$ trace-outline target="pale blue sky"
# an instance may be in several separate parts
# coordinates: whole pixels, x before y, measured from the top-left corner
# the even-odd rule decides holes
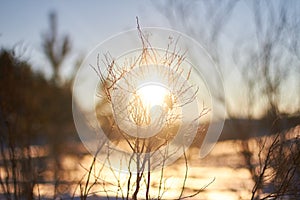
[[[7,1],[0,2],[0,48],[11,48],[14,44],[22,43],[27,49],[25,58],[32,64],[33,68],[44,72],[49,77],[51,74],[51,69],[41,50],[41,34],[48,30],[48,15],[50,11],[56,11],[58,15],[58,25],[59,33],[69,34],[72,42],[72,55],[62,68],[62,73],[65,77],[70,71],[75,57],[80,54],[84,56],[87,53],[100,43],[111,36],[136,27],[136,21],[135,17],[139,16],[140,22],[142,26],[149,27],[153,26],[157,27],[172,28],[169,24],[167,19],[154,7],[151,0],[144,1],[132,0],[122,0],[102,1],[92,0],[82,1],[78,0],[66,1],[59,0],[45,1],[36,1],[32,0],[22,1]],[[253,21],[253,17],[247,5],[250,1],[240,1],[235,8],[229,22],[222,32],[221,39],[222,47],[226,55],[225,64],[230,67],[227,71],[239,72],[233,68],[231,51],[227,49],[234,48],[237,44],[236,38],[240,36],[251,39],[251,28]],[[230,92],[240,92],[241,90],[233,88],[241,85],[234,81],[238,79],[238,74],[229,72],[227,79]],[[286,5],[300,13],[300,1],[294,0],[289,0]],[[298,78],[296,73],[290,85],[294,87],[294,84]],[[201,12],[196,8],[192,8],[193,12]],[[194,26],[206,26],[202,22]],[[233,94],[234,99],[241,94]],[[282,2],[275,0],[272,2]],[[185,32],[185,30],[179,30],[178,31]]]
[[[79,54],[84,55],[100,43],[111,36],[123,31],[131,29],[136,27],[136,21],[135,17],[139,16],[141,25],[150,27],[153,26],[158,27],[171,28],[167,19],[160,14],[153,4],[151,0],[146,1],[130,0],[124,1],[120,0],[106,1],[100,1],[94,0],[82,1],[78,0],[68,1],[55,0],[51,1],[37,1],[29,0],[27,1],[2,1],[0,9],[0,47],[6,47],[10,48],[16,44],[22,43],[27,49],[26,57],[33,66],[33,68],[46,72],[46,75],[50,76],[51,70],[41,50],[41,34],[48,30],[48,15],[50,11],[56,11],[58,15],[59,31],[61,33],[68,34],[71,38],[72,43],[73,57]],[[230,38],[225,38],[224,42],[230,41],[233,34],[236,34],[236,29],[240,29],[240,25],[239,20],[234,20],[232,24],[234,28],[229,28],[224,35]],[[62,67],[62,74],[67,75],[71,66],[70,62],[75,60],[70,57],[67,65]],[[245,6],[241,6],[238,10],[237,14],[244,13]],[[198,12],[195,8],[194,12]],[[183,32],[185,30],[178,30]]]
[[[144,11],[151,6],[150,1],[144,1],[144,3],[139,3],[140,1],[133,0],[127,1],[116,0],[112,1],[63,1],[56,0],[52,1],[21,1],[17,2],[9,1],[2,2],[0,9],[1,39],[2,44],[11,44],[21,40],[24,40],[35,43],[39,41],[41,31],[46,29],[48,25],[48,13],[53,10],[57,11],[59,19],[59,26],[60,30],[71,35],[74,41],[84,43],[83,39],[84,37],[89,45],[89,41],[96,40],[100,38],[105,38],[119,31],[135,27],[135,16],[145,15]]]
[[[140,1],[134,0],[124,1],[120,0],[106,1],[95,1],[97,0],[81,1],[77,0],[71,1],[62,1],[58,0],[50,1],[30,1],[2,1],[0,8],[0,47],[11,47],[17,43],[22,42],[28,50],[28,57],[34,68],[44,71],[48,74],[50,70],[41,52],[41,34],[48,29],[48,15],[50,11],[56,11],[58,15],[59,32],[68,34],[71,38],[73,49],[73,53],[77,53],[85,54],[105,39],[122,31],[128,30],[136,27],[136,21],[135,17],[139,16],[142,23],[148,26],[167,26],[163,19],[159,18],[159,13],[153,7],[151,1]]]

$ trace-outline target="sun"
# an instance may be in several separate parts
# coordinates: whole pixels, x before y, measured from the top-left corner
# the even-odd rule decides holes
[[[137,91],[137,95],[140,96],[144,106],[145,106],[149,109],[153,108],[155,106],[159,106],[163,107],[165,102],[165,99],[169,92],[167,88],[163,86],[158,83],[151,83],[151,82],[141,86]]]
[[[148,126],[152,126],[152,130],[154,126],[158,126],[159,121],[164,119],[166,112],[166,97],[169,93],[167,88],[160,84],[155,82],[148,82],[139,86],[132,96],[128,108],[130,119],[135,124],[142,127]]]

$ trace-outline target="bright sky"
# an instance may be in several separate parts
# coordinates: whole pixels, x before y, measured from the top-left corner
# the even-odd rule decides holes
[[[50,11],[56,11],[58,15],[58,29],[59,33],[68,34],[72,42],[72,55],[63,67],[62,72],[63,76],[67,75],[72,67],[72,62],[77,55],[85,55],[97,45],[111,36],[136,27],[136,21],[135,17],[139,16],[141,26],[153,26],[158,27],[171,28],[166,18],[162,16],[158,10],[153,6],[153,2],[149,0],[147,1],[129,0],[125,1],[121,0],[103,1],[92,0],[86,1],[77,0],[69,1],[54,0],[50,1],[36,1],[32,0],[22,1],[10,1],[1,1],[0,12],[0,48],[6,47],[10,48],[17,44],[23,44],[23,47],[27,49],[25,58],[28,59],[35,69],[43,71],[49,77],[51,73],[51,69],[41,50],[41,34],[48,30],[48,15]],[[231,44],[235,37],[242,35],[247,36],[251,27],[250,18],[254,19],[247,6],[247,1],[241,1],[235,9],[230,22],[227,27],[223,30],[222,36],[222,46],[226,48],[237,44]],[[300,9],[300,1],[288,1],[289,7],[296,7]],[[228,66],[232,66],[232,55],[228,55],[225,60]],[[232,81],[229,84],[231,89],[240,85]],[[228,80],[236,80],[237,75],[233,73]],[[242,94],[232,94],[233,99]],[[194,26],[205,26],[205,24],[198,24]],[[240,92],[240,89],[231,91],[236,91]],[[196,8],[194,12],[199,12]],[[229,69],[233,71],[238,71]]]
[[[51,75],[51,69],[41,50],[41,34],[48,30],[49,22],[48,16],[50,11],[56,11],[58,15],[58,30],[60,34],[68,34],[72,42],[73,58],[79,55],[85,55],[97,45],[111,36],[136,27],[136,16],[139,17],[141,26],[171,28],[166,18],[162,16],[153,4],[152,0],[144,1],[132,0],[124,1],[120,0],[106,1],[99,1],[95,0],[83,1],[78,0],[68,1],[55,0],[51,1],[37,1],[29,0],[27,1],[2,1],[0,8],[0,48],[5,47],[11,48],[12,46],[17,44],[27,48],[26,57],[33,66],[33,68],[46,72],[47,77]],[[74,59],[70,58],[62,68],[62,72],[63,76],[67,75],[70,71]],[[235,33],[230,30],[227,36],[231,37]],[[233,26],[238,29],[240,24],[234,22]]]
[[[150,26],[165,26],[163,20],[156,17],[160,15],[152,5],[151,1],[142,1],[134,0],[124,1],[120,0],[106,1],[95,1],[97,0],[81,1],[77,0],[71,1],[62,1],[58,0],[48,1],[30,1],[2,1],[0,8],[0,47],[11,47],[16,44],[22,42],[28,50],[28,57],[33,65],[33,67],[49,73],[51,71],[41,52],[41,34],[48,29],[48,15],[50,11],[56,11],[58,15],[58,28],[60,33],[68,34],[71,37],[73,49],[73,53],[86,54],[98,44],[109,37],[123,31],[136,27],[136,16],[139,16],[141,23]]]
[[[29,0],[16,2],[10,1],[2,1],[0,8],[0,47],[11,47],[16,44],[22,42],[28,50],[28,57],[35,68],[45,71],[47,75],[51,70],[43,56],[41,49],[41,34],[48,30],[48,15],[50,11],[56,11],[58,15],[58,23],[59,33],[67,34],[71,37],[73,49],[73,53],[85,55],[97,45],[113,35],[136,27],[136,21],[135,17],[138,16],[140,20],[141,26],[171,28],[166,18],[162,16],[153,4],[152,0],[144,1],[132,0],[124,1],[120,0],[106,1],[99,1],[95,0],[83,1],[78,0],[68,1],[55,0],[51,1],[37,1]],[[231,45],[226,41],[232,41],[232,37],[237,36],[242,29],[245,34],[245,22],[249,16],[245,3],[240,3],[233,16],[230,24],[227,29],[223,31],[224,40],[224,46]],[[65,66],[62,73],[66,74],[69,66]],[[201,22],[200,26],[206,26]],[[247,28],[251,25],[247,24]],[[183,32],[186,30],[178,30]],[[195,12],[198,12],[195,7]]]

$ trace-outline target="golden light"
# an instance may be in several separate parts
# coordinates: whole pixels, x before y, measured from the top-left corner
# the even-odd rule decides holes
[[[158,106],[162,106],[163,108],[165,99],[169,92],[166,88],[158,84],[152,83],[151,83],[141,87],[137,90],[137,95],[139,95],[141,99],[144,106],[148,109],[150,109],[157,105]]]
[[[133,94],[128,107],[128,110],[130,114],[130,119],[135,125],[142,126],[150,128],[149,126],[162,127],[158,125],[162,122],[165,115],[166,107],[166,97],[169,96],[169,92],[167,88],[160,84],[156,82],[148,82],[137,87],[137,91]]]

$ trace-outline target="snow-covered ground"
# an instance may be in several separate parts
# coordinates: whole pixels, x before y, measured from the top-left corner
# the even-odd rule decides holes
[[[251,179],[249,171],[243,167],[243,160],[238,152],[239,149],[237,143],[233,141],[224,141],[218,143],[210,154],[203,159],[198,158],[199,152],[197,148],[191,148],[187,154],[188,159],[188,176],[183,197],[194,193],[201,188],[206,187],[203,192],[196,196],[187,199],[226,199],[230,200],[245,199],[249,199],[253,183]],[[91,194],[90,199],[99,199],[97,198],[108,199],[104,196],[108,195],[113,199],[120,198],[126,195],[127,182],[128,174],[124,173],[119,173],[109,168],[104,168],[101,172],[100,179],[98,180],[99,184],[94,185],[90,192]],[[92,157],[87,154],[79,160],[72,157],[64,157],[62,165],[65,170],[65,174],[60,179],[69,182],[74,183],[65,187],[68,193],[61,197],[67,199],[73,196],[73,192],[77,198],[80,194],[79,180],[86,175],[92,161]],[[181,159],[164,169],[164,178],[162,187],[164,187],[163,199],[175,199],[179,196],[182,186],[186,169],[184,159]],[[161,171],[154,171],[151,177],[151,198],[156,199],[158,194]],[[50,183],[46,184],[39,184],[36,193],[38,188],[41,196],[53,197],[54,185]],[[96,168],[93,172],[94,174],[100,171],[102,164],[97,162]],[[118,189],[118,180],[123,191],[116,192]],[[140,194],[145,193],[145,186],[140,190]],[[90,181],[92,183],[94,179],[92,177]],[[105,186],[102,182],[106,182]]]

